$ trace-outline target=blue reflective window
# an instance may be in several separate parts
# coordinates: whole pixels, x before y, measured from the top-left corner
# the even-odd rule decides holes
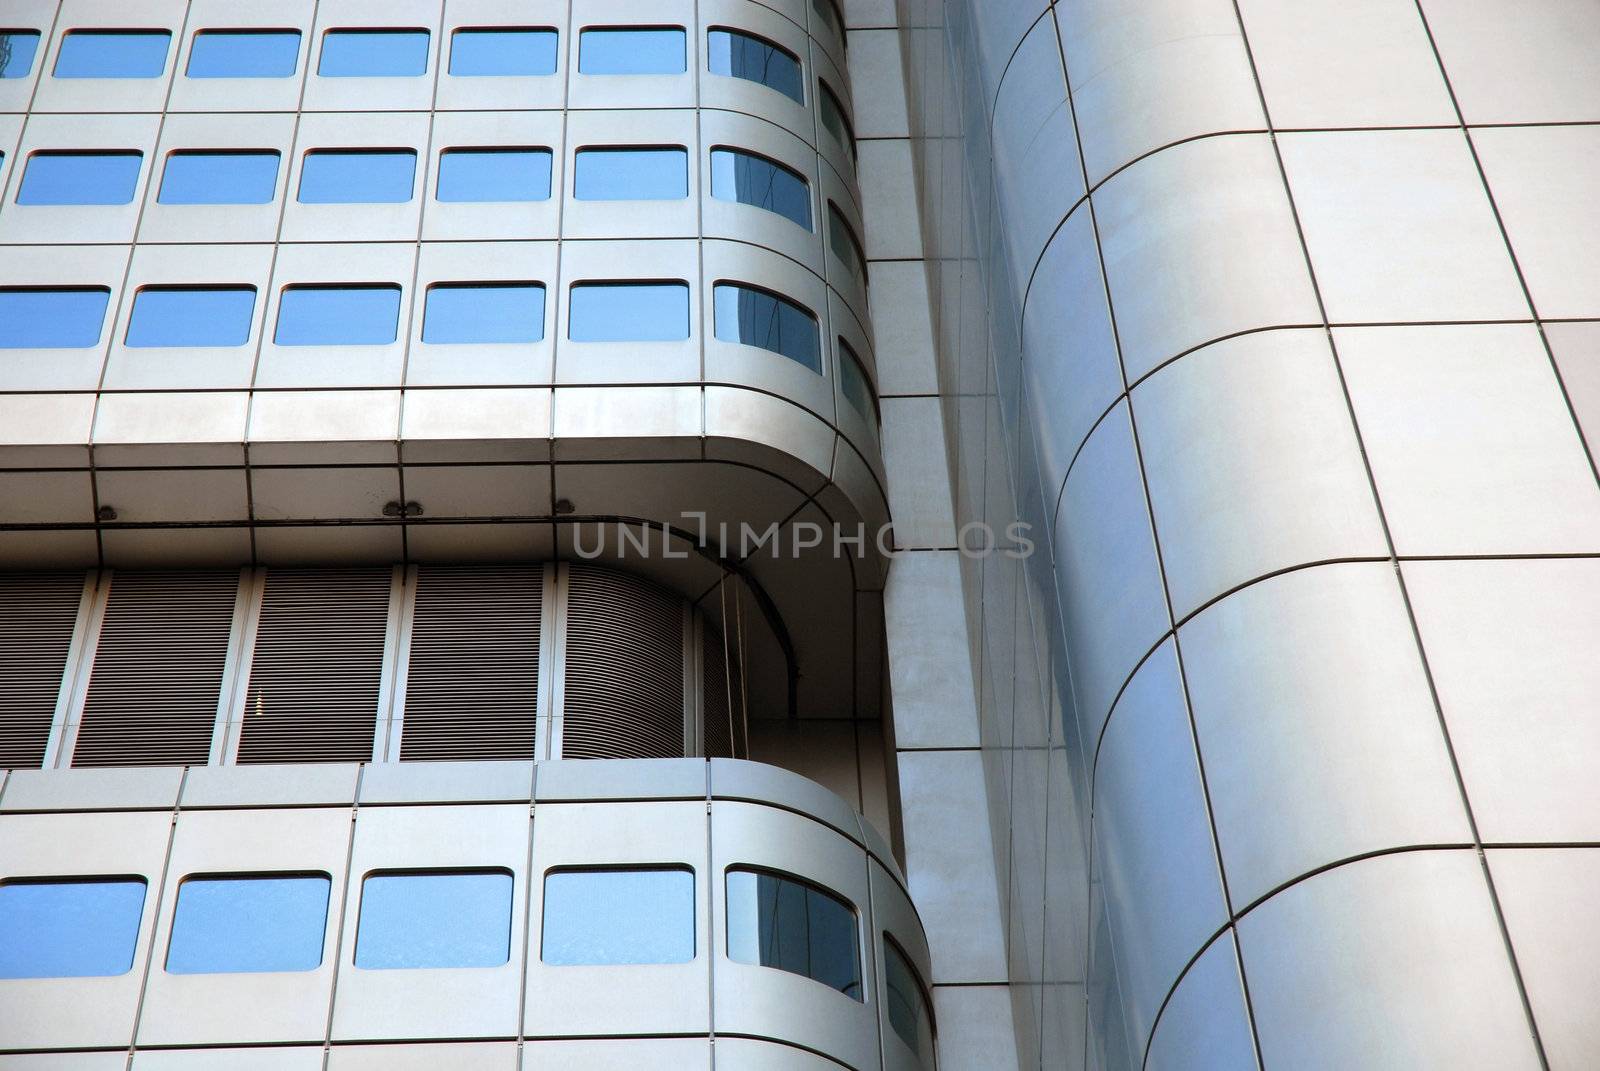
[[[142,153],[134,151],[85,152],[67,151],[39,151],[29,155],[16,200],[19,205],[117,205],[130,203],[134,197],[142,164]]]
[[[931,1070],[935,1065],[935,1041],[932,1016],[925,990],[909,961],[894,943],[886,939],[883,944],[886,994],[886,1014],[893,1031],[916,1055],[921,1066]]]
[[[569,313],[569,339],[582,342],[643,341],[672,341],[688,339],[690,330],[689,289],[685,282],[625,282],[621,283],[575,283],[571,289]]]
[[[581,31],[579,45],[579,73],[601,75],[668,74],[681,73],[687,71],[685,31],[679,27],[620,27],[601,29],[585,29]]]
[[[551,192],[552,152],[543,148],[462,148],[446,149],[441,153],[436,197],[441,202],[511,202],[548,200]]]
[[[330,30],[325,33],[317,73],[322,76],[339,77],[376,77],[419,76],[427,73],[430,31],[419,29],[352,29]]]
[[[288,287],[281,294],[274,341],[276,345],[382,345],[394,342],[397,336],[401,291],[397,284],[363,284],[359,285],[300,285]]]
[[[168,156],[157,198],[158,203],[197,205],[235,204],[264,204],[275,200],[280,153],[270,150],[244,151],[180,151]]]
[[[513,343],[538,341],[544,337],[545,287],[537,283],[449,283],[432,285],[427,291],[423,322],[422,341],[426,343]]]
[[[346,203],[402,203],[411,201],[415,182],[416,151],[408,149],[356,150],[316,150],[307,153],[303,161],[297,198],[299,202],[315,204]]]
[[[28,879],[0,883],[0,978],[11,979],[58,977],[116,976],[128,972],[133,964],[146,890],[146,880],[136,877]]]
[[[227,347],[243,345],[249,340],[257,290],[250,286],[183,287],[153,286],[140,288],[135,295],[125,342],[128,347]]]
[[[737,284],[719,283],[714,286],[713,299],[716,337],[723,341],[760,347],[785,356],[816,372],[821,373],[819,332],[817,320],[809,311],[789,300],[767,292]]]
[[[300,30],[201,30],[194,37],[185,74],[191,78],[290,78],[297,72],[301,39]]]
[[[841,392],[847,401],[873,428],[877,428],[879,420],[872,386],[859,356],[841,337],[838,341],[840,359],[839,370]]]
[[[819,80],[819,112],[823,125],[838,142],[846,148],[853,163],[856,158],[856,147],[854,134],[843,104],[828,84]]]
[[[56,78],[157,78],[164,73],[171,36],[168,30],[76,30],[68,32],[62,40],[53,73]]]
[[[381,969],[488,967],[509,961],[513,880],[511,873],[502,870],[419,873],[375,873],[364,878],[356,940],[355,963],[358,968]]]
[[[463,28],[453,32],[448,72],[454,76],[529,76],[550,75],[556,72],[558,35],[553,28]]]
[[[686,868],[563,870],[548,873],[545,879],[541,961],[557,965],[612,965],[689,962],[695,958],[694,873]]]
[[[612,148],[581,149],[575,155],[574,196],[581,200],[637,200],[680,199],[688,196],[688,170],[686,149],[664,147],[634,149]]]
[[[768,872],[731,868],[726,873],[728,956],[735,961],[779,969],[817,980],[857,1000],[863,1000],[855,912],[849,904],[837,896],[810,883]]]
[[[0,29],[0,79],[23,78],[30,75],[40,40],[39,31]]]
[[[852,276],[865,288],[868,284],[868,278],[865,254],[853,230],[835,204],[829,202],[829,229],[830,247]]]
[[[186,878],[179,887],[166,963],[169,974],[304,971],[316,969],[322,961],[330,885],[327,874],[240,877],[212,876]]]
[[[44,288],[10,287],[0,289],[0,348],[85,348],[95,346],[100,338],[110,294],[109,287]]]
[[[766,39],[744,32],[713,28],[708,34],[708,64],[710,73],[753,81],[777,90],[799,103],[804,103],[804,85],[800,61],[793,53]]]
[[[714,148],[711,153],[712,195],[717,198],[762,208],[785,217],[809,231],[812,226],[811,202],[808,184],[802,175],[783,165],[753,153],[725,148]]]

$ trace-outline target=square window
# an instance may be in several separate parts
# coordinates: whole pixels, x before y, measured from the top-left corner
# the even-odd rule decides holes
[[[442,872],[376,872],[363,880],[355,953],[355,966],[366,969],[455,968],[496,966],[509,962],[513,884],[513,876],[506,870]]]
[[[363,284],[359,285],[299,285],[287,287],[281,294],[274,340],[275,345],[383,345],[393,343],[397,337],[401,289],[395,284]]]
[[[421,76],[427,72],[430,32],[424,28],[412,29],[352,29],[330,30],[325,33],[317,74],[327,77],[404,77]]]
[[[109,976],[122,975],[132,968],[147,887],[145,879],[138,877],[64,878],[11,880],[0,884],[0,979]]]
[[[855,910],[836,895],[810,883],[774,873],[731,867],[726,874],[728,957],[736,961],[788,971],[819,981],[858,1001],[863,1000]]]
[[[40,32],[33,30],[0,29],[0,79],[25,78],[31,73],[40,40]]]
[[[581,342],[651,341],[679,341],[690,337],[688,284],[681,282],[576,283],[571,287],[569,311],[569,339]]]
[[[682,199],[688,196],[687,152],[682,147],[657,148],[596,148],[579,150],[575,155],[574,196],[580,200],[637,200]]]
[[[441,152],[436,196],[440,202],[519,202],[548,200],[551,192],[552,152],[543,148],[486,148],[449,148]]]
[[[28,348],[89,348],[99,343],[110,293],[107,287],[39,288],[0,288],[0,349]]]
[[[299,30],[201,30],[194,37],[185,74],[191,78],[291,78],[298,69],[301,34]]]
[[[429,287],[426,296],[422,334],[422,342],[439,344],[516,343],[540,341],[544,336],[545,287],[537,283],[441,283]]]
[[[141,287],[135,294],[125,341],[128,347],[228,347],[244,345],[250,337],[256,290],[249,286],[180,287],[167,286]]]
[[[188,974],[309,971],[321,965],[331,881],[327,874],[306,875],[206,876],[185,878],[179,886],[166,962],[168,973]]]
[[[28,157],[16,200],[18,205],[119,205],[131,203],[136,192],[143,154],[137,151],[86,152],[64,151],[38,151]]]
[[[557,68],[558,33],[552,28],[463,28],[453,32],[448,72],[453,76],[540,76],[554,74]]]
[[[579,45],[579,72],[584,74],[607,75],[672,74],[686,72],[686,34],[681,27],[620,27],[581,30]]]
[[[693,871],[683,867],[553,871],[546,874],[541,960],[552,965],[608,965],[682,963],[695,959],[695,912]]]
[[[56,78],[157,78],[164,73],[171,36],[168,30],[72,30],[62,40],[53,73]]]
[[[417,153],[409,149],[313,150],[304,156],[297,198],[299,202],[311,204],[354,203],[405,203],[413,198]]]
[[[168,155],[157,199],[158,203],[187,205],[268,204],[275,199],[280,153],[270,150],[243,151],[180,151]]]

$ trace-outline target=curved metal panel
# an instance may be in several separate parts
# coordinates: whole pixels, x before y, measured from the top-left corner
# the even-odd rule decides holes
[[[1219,937],[1191,964],[1161,1013],[1143,1063],[1144,1071],[1212,1071],[1216,1069],[1244,1069],[1256,1065],[1255,1045],[1245,1007],[1232,931]]]

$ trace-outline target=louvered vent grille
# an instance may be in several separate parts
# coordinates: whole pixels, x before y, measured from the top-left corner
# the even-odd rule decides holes
[[[203,764],[208,760],[238,589],[238,572],[118,572],[112,578],[73,754],[73,767]]]
[[[303,762],[371,761],[372,757],[391,587],[389,568],[338,570],[271,569],[266,576],[237,758],[240,764]]]
[[[570,569],[566,638],[566,660],[561,758],[682,757],[684,753],[683,640],[683,601],[644,580],[575,564]]]
[[[708,623],[704,628],[702,649],[703,711],[702,737],[706,756],[714,757],[744,757],[748,752],[744,729],[742,702],[743,690],[737,650],[725,653],[723,635]]]
[[[543,573],[540,567],[472,567],[420,566],[417,573],[401,751],[401,760],[534,759]]]
[[[0,768],[36,768],[42,765],[85,581],[83,573],[50,573],[46,574],[0,575],[0,684],[4,697],[0,704]]]

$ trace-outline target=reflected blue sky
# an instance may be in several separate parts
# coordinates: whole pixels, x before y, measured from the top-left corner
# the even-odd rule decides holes
[[[468,284],[436,284],[427,290],[423,324],[422,340],[426,343],[510,343],[539,341],[544,336],[545,288],[537,283]]]
[[[130,203],[135,195],[143,156],[135,151],[93,152],[65,152],[43,151],[31,154],[27,160],[16,202],[21,205],[117,205]]]
[[[363,881],[355,957],[356,967],[371,969],[449,968],[498,966],[509,961],[513,878],[508,872],[487,872],[371,874]]]
[[[68,32],[62,40],[53,72],[56,78],[157,78],[164,73],[171,35],[167,30],[76,30]]]
[[[0,30],[0,78],[24,78],[31,73],[40,40],[40,32],[28,30]]]
[[[111,976],[126,973],[132,966],[147,886],[142,879],[120,878],[93,880],[18,881],[0,885],[0,979],[59,977]]]
[[[688,195],[687,152],[681,148],[620,149],[612,148],[581,149],[575,155],[574,196],[581,200],[636,200],[681,199]]]
[[[276,345],[379,345],[393,343],[397,336],[401,292],[399,286],[391,284],[354,286],[299,286],[286,288],[281,295],[274,339]]]
[[[109,289],[102,287],[0,289],[0,348],[91,348],[99,341],[110,294]]]
[[[681,27],[641,27],[614,29],[588,29],[581,31],[579,46],[579,72],[585,74],[608,75],[649,74],[674,74],[686,71],[686,34]]]
[[[754,81],[779,91],[799,103],[804,103],[804,86],[800,63],[796,57],[773,43],[752,35],[714,28],[708,35],[708,66],[711,73]]]
[[[659,283],[577,283],[571,287],[569,314],[569,339],[582,342],[643,341],[675,341],[689,338],[689,287],[683,282]]]
[[[546,200],[550,197],[552,154],[547,148],[471,148],[467,149],[445,149],[440,156],[436,198],[443,202],[513,202]]]
[[[815,887],[773,874],[731,869],[726,874],[728,956],[736,961],[779,969],[812,978],[860,1001],[862,997],[857,930],[854,912],[843,901]]]
[[[425,29],[342,29],[325,32],[317,73],[329,77],[367,77],[420,76],[428,71],[429,31]]]
[[[279,152],[264,150],[244,152],[177,152],[168,156],[157,198],[158,203],[202,205],[211,204],[264,204],[274,200],[280,159]]]
[[[303,161],[297,198],[302,203],[324,204],[337,203],[402,203],[411,201],[414,187],[417,155],[413,149],[399,150],[318,150],[307,153]]]
[[[689,962],[695,956],[694,877],[688,869],[619,869],[549,873],[545,880],[541,958],[544,963],[560,965],[610,965]]]
[[[816,372],[821,373],[819,329],[815,317],[791,302],[768,293],[734,284],[718,283],[714,289],[715,336],[720,340],[759,347],[781,354]]]
[[[457,29],[452,36],[448,73],[455,76],[535,76],[552,74],[556,71],[558,35],[554,29],[492,28]]]
[[[187,78],[279,78],[292,76],[297,72],[301,35],[298,30],[209,30],[198,32],[194,37],[186,70]]]
[[[125,344],[130,347],[221,347],[240,346],[249,341],[256,294],[254,286],[200,288],[144,287],[135,294]]]
[[[719,148],[711,152],[712,193],[714,197],[763,208],[781,215],[809,231],[812,225],[811,204],[808,186],[803,177],[783,166],[751,153]]]
[[[330,881],[326,875],[302,876],[185,879],[179,887],[165,969],[171,973],[224,973],[302,971],[315,969],[321,963],[327,915]]]

